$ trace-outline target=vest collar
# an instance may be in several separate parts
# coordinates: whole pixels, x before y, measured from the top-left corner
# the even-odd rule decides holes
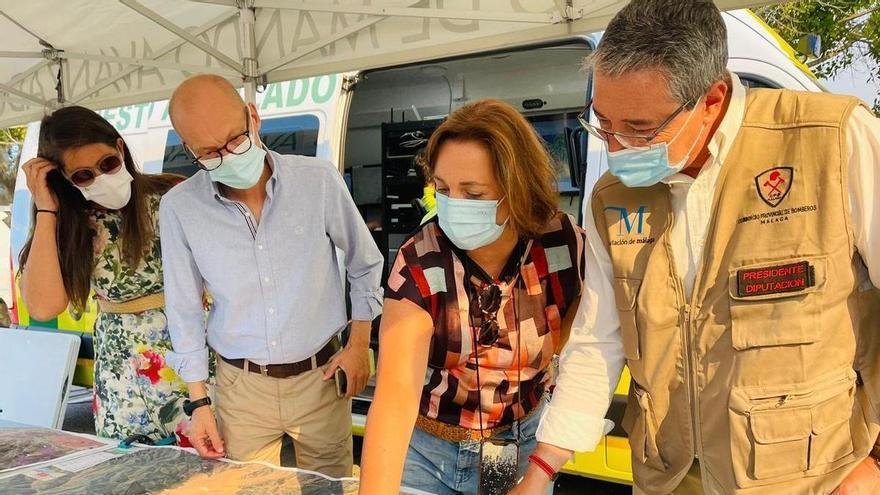
[[[700,171],[702,175],[708,168],[720,168],[726,159],[734,141],[742,126],[746,104],[746,89],[736,74],[731,73],[731,99],[725,115],[708,144],[710,156],[707,162]],[[694,179],[686,174],[678,173],[661,181],[666,184],[687,183],[693,183]]]

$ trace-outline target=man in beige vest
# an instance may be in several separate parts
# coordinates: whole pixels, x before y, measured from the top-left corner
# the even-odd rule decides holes
[[[540,443],[519,493],[538,493],[573,451],[593,449],[604,431],[602,419],[624,358],[633,378],[624,426],[630,437],[636,494],[829,494],[880,493],[880,466],[875,445],[880,429],[880,198],[880,122],[855,98],[779,90],[749,90],[727,69],[726,29],[718,9],[708,0],[634,0],[613,19],[589,64],[593,72],[595,125],[583,122],[593,135],[606,142],[609,171],[594,188],[586,223],[590,244],[582,311],[562,358],[557,387],[537,435]]]

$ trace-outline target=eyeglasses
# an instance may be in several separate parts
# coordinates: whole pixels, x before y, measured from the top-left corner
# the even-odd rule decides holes
[[[121,169],[123,162],[122,158],[118,155],[110,155],[100,160],[95,167],[103,174],[113,174]],[[75,171],[68,179],[75,185],[81,187],[87,187],[93,183],[97,176],[95,170],[91,168],[86,168]]]
[[[502,294],[499,286],[493,284],[482,289],[476,293],[476,306],[482,314],[483,321],[480,327],[477,339],[479,344],[486,347],[494,345],[499,338],[500,332],[497,316],[502,300]]]
[[[637,135],[608,131],[594,125],[589,122],[592,101],[589,102],[581,113],[577,117],[579,122],[584,129],[607,144],[611,137],[612,137],[625,148],[635,150],[646,150],[658,135],[680,114],[688,107],[693,100],[691,100],[682,105],[661,123],[658,126],[655,130],[646,135]]]
[[[210,171],[217,169],[223,164],[223,156],[227,154],[241,155],[249,151],[253,144],[249,134],[250,132],[249,126],[250,122],[249,114],[246,113],[246,130],[229,141],[223,146],[211,152],[198,156],[187,147],[187,151],[193,156],[192,163],[203,170]]]

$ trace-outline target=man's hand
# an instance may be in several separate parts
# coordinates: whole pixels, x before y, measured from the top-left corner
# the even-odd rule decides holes
[[[370,365],[370,351],[369,347],[372,322],[360,321],[353,322],[348,344],[345,349],[330,362],[324,375],[324,381],[332,379],[337,368],[341,368],[346,374],[347,382],[346,397],[350,398],[362,392],[365,388],[371,374]]]
[[[214,414],[210,406],[205,406],[197,408],[193,413],[188,437],[191,443],[201,457],[207,459],[218,459],[225,456],[224,443],[219,432]]]
[[[880,467],[877,460],[872,457],[868,457],[859,464],[831,495],[870,495],[880,493]]]

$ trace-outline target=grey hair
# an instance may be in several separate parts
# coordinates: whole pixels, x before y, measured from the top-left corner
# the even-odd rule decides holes
[[[618,77],[632,71],[655,69],[659,71],[666,77],[670,96],[680,104],[696,105],[698,99],[709,90],[713,83],[728,77],[727,66],[728,55],[727,30],[720,12],[713,2],[708,0],[633,0],[611,20],[596,50],[585,62],[585,70],[596,70],[609,77]]]

